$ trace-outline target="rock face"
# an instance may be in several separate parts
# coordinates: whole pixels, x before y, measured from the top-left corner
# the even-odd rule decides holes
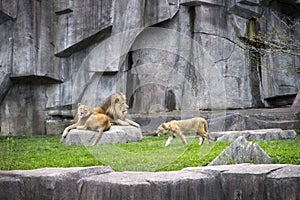
[[[113,172],[110,167],[70,168],[49,168],[33,170],[0,171],[0,198],[4,200],[31,199],[97,199],[101,200],[114,199],[126,199],[130,200],[139,199],[154,199],[158,200],[169,199],[264,199],[268,200],[279,199],[299,199],[300,169],[300,165],[282,165],[266,164],[262,165],[244,164],[228,165],[187,168],[180,171],[168,172]]]
[[[251,142],[247,141],[244,136],[240,136],[228,147],[216,158],[208,165],[221,165],[236,164],[245,163],[264,164],[271,164],[275,162],[270,158],[270,157],[258,144]]]
[[[1,135],[58,134],[63,131],[51,128],[69,123],[71,116],[63,114],[66,109],[72,114],[76,108],[71,107],[79,102],[93,106],[99,105],[107,96],[120,91],[126,94],[131,113],[150,113],[158,111],[241,108],[274,107],[290,106],[300,88],[299,53],[292,44],[298,48],[300,27],[298,21],[300,14],[300,6],[298,1],[266,0],[229,1],[211,0],[155,0],[151,1],[139,0],[54,0],[44,1],[22,0],[2,0],[0,6],[0,75]],[[263,40],[255,39],[258,34]]]
[[[297,94],[297,95],[293,102],[292,107],[296,109],[299,109],[300,107],[300,90]]]
[[[103,134],[97,145],[104,144],[112,144],[121,143],[134,142],[138,141],[142,139],[142,134],[140,129],[132,126],[112,126],[110,130],[103,132]],[[88,146],[92,145],[98,134],[98,132],[94,131],[86,130],[82,130],[72,129],[69,133],[66,138],[61,141],[64,143],[70,145],[84,145]]]

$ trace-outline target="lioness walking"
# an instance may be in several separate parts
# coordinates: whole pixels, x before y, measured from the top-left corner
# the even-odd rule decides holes
[[[166,146],[170,145],[174,138],[174,135],[178,135],[181,139],[183,143],[183,144],[187,145],[188,144],[185,137],[184,133],[194,133],[196,132],[199,137],[199,145],[200,145],[204,142],[205,138],[207,138],[209,143],[210,139],[208,133],[208,125],[207,121],[203,118],[199,117],[195,118],[194,118],[183,120],[173,120],[169,122],[163,123],[159,126],[156,132],[156,134],[160,135],[168,133],[169,137],[165,145]]]

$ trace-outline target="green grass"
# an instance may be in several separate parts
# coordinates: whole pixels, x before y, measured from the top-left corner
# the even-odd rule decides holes
[[[188,139],[189,145],[184,146],[177,137],[169,147],[164,147],[167,137],[144,137],[142,141],[124,144],[108,145],[102,145],[93,147],[77,146],[68,146],[60,143],[60,137],[56,136],[18,136],[14,137],[0,137],[0,170],[27,169],[33,169],[47,167],[78,167],[104,165],[108,165],[117,171],[166,171],[179,170],[186,167],[205,166],[224,150],[231,142],[213,142],[209,145],[205,143],[201,146],[198,145],[198,140],[194,139]],[[256,141],[272,158],[276,163],[287,164],[300,164],[300,136],[298,135],[296,140]]]

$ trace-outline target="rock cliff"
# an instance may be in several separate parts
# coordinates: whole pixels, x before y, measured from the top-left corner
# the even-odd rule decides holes
[[[300,31],[299,19],[300,7],[299,1],[270,0],[151,0],[91,0],[87,1],[73,0],[51,0],[47,1],[31,0],[0,0],[0,75],[1,135],[14,134],[49,134],[54,126],[68,124],[75,109],[74,105],[79,102],[95,106],[112,93],[120,91],[126,94],[132,113],[148,113],[160,111],[241,108],[278,107],[291,105],[300,87],[299,59]]]

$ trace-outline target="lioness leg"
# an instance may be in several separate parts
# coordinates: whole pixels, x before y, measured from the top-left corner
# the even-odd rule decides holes
[[[96,145],[102,136],[103,132],[103,128],[99,128],[99,131],[97,137],[92,145],[92,146]]]
[[[167,139],[165,146],[169,146],[173,140],[173,138],[174,140],[173,135],[171,135],[168,137],[168,141]]]
[[[75,129],[77,125],[78,124],[73,124],[65,128],[63,133],[62,136],[63,138],[67,138],[66,137],[71,129]]]
[[[184,145],[187,145],[188,144],[186,140],[186,137],[181,133],[177,135],[181,138],[181,139]]]
[[[203,142],[199,141],[199,145],[203,144],[203,143],[206,138],[209,145],[210,143],[210,141],[211,139],[208,134],[203,134],[198,136],[202,137],[202,141]],[[200,137],[199,140],[201,139]]]
[[[199,138],[199,145],[202,145],[205,139],[205,138],[200,135]]]
[[[103,128],[99,128],[98,130],[98,134],[97,137],[93,143],[92,146],[96,145],[99,140],[101,137],[103,132]],[[88,128],[87,122],[84,126],[80,126],[76,128],[79,130],[87,130]]]

